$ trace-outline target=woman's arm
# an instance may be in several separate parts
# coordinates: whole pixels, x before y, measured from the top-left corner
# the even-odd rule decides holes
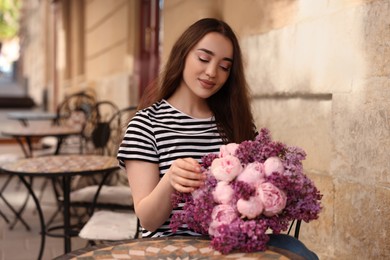
[[[172,193],[176,190],[182,192],[191,192],[203,184],[204,177],[201,173],[200,166],[196,160],[189,158],[175,160],[170,168],[160,181],[158,164],[136,160],[127,160],[125,161],[128,178],[133,197],[134,205],[137,216],[140,220],[142,226],[149,231],[154,231],[162,225],[169,217],[172,210],[171,199]]]

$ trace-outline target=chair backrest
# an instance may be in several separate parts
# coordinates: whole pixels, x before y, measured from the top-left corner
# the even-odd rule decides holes
[[[87,124],[86,131],[90,132],[91,141],[94,149],[100,150],[99,154],[106,154],[105,148],[111,137],[111,129],[110,122],[111,118],[119,112],[119,109],[116,104],[115,104],[110,101],[100,101],[95,104],[90,119]]]
[[[114,156],[117,152],[120,144],[123,138],[125,131],[130,120],[133,117],[137,110],[137,106],[131,106],[121,109],[115,114],[111,117],[108,123],[110,127],[110,137],[106,144],[106,154]]]
[[[66,140],[73,144],[69,145],[74,147],[69,151],[73,154],[76,150],[72,149],[77,146],[78,146],[79,153],[84,153],[85,145],[87,139],[86,128],[87,123],[91,115],[94,106],[96,102],[96,98],[87,92],[86,91],[82,91],[74,93],[68,96],[57,106],[56,113],[56,118],[53,124],[65,126],[76,127],[80,129],[81,134],[77,137],[70,137]],[[60,150],[68,150],[63,144]],[[79,141],[75,142],[76,138]]]
[[[83,130],[86,124],[86,123],[91,115],[92,110],[96,102],[95,97],[88,94],[82,91],[73,94],[64,99],[58,106],[56,112],[57,116],[56,121],[55,119],[56,124],[63,125],[75,126],[79,125]]]

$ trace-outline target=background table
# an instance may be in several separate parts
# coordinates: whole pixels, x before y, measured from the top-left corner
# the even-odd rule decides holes
[[[238,252],[234,252],[228,255],[223,255],[209,246],[210,240],[199,237],[185,237],[175,236],[170,237],[146,239],[146,238],[141,239],[129,240],[109,245],[101,245],[93,247],[81,249],[75,251],[55,258],[55,260],[66,260],[71,259],[75,260],[114,259],[188,259],[237,259],[278,259],[282,260],[293,259],[303,259],[303,258],[291,252],[282,249],[271,247],[267,250],[263,252],[244,253]]]
[[[35,203],[40,220],[41,230],[41,244],[38,259],[41,259],[43,253],[45,242],[45,236],[50,235],[47,231],[44,216],[39,201],[34,192],[29,181],[26,180],[25,177],[34,177],[38,176],[49,177],[62,177],[63,201],[63,208],[64,230],[63,234],[64,240],[64,252],[67,253],[71,251],[71,240],[72,232],[70,222],[70,181],[72,176],[79,175],[105,174],[105,177],[119,168],[117,160],[115,157],[95,155],[57,155],[55,156],[48,156],[22,159],[15,162],[2,165],[0,169],[4,174],[13,174],[19,176],[31,195]],[[98,192],[95,198],[96,202]],[[104,180],[106,178],[103,178],[102,185]],[[101,191],[99,188],[97,192]]]
[[[29,121],[50,121],[54,122],[58,117],[59,116],[55,113],[51,113],[42,111],[25,111],[21,112],[11,112],[7,114],[8,119],[16,120],[20,121],[23,126],[27,126],[29,125]]]
[[[5,129],[1,132],[5,136],[9,136],[15,138],[21,147],[26,157],[33,157],[32,140],[34,138],[41,138],[51,136],[56,137],[58,141],[56,149],[54,154],[58,154],[63,140],[65,138],[72,135],[81,135],[81,130],[79,127],[59,126],[54,125],[49,127],[48,124],[43,123],[41,124],[36,124],[29,126],[24,127],[22,126]],[[26,149],[25,144],[28,144]]]

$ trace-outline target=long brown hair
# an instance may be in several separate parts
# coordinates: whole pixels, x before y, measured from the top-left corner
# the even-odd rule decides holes
[[[237,38],[230,26],[223,21],[212,18],[204,18],[191,25],[179,38],[174,45],[160,78],[160,86],[158,90],[154,84],[145,90],[145,97],[141,102],[139,108],[144,108],[162,99],[168,99],[175,91],[182,81],[185,60],[189,52],[205,35],[211,32],[216,32],[221,34],[228,38],[232,43],[233,47],[233,61],[229,76],[223,87],[216,93],[207,99],[208,104],[215,117],[220,134],[225,143],[232,142],[238,143],[247,140],[252,140],[255,136],[255,128],[249,100],[249,90],[244,73],[242,54]]]

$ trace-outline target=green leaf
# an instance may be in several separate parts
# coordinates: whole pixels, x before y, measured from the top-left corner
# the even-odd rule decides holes
[[[19,30],[19,23],[20,9],[21,1],[19,0],[0,0],[0,41],[4,40],[11,39],[17,35]]]

